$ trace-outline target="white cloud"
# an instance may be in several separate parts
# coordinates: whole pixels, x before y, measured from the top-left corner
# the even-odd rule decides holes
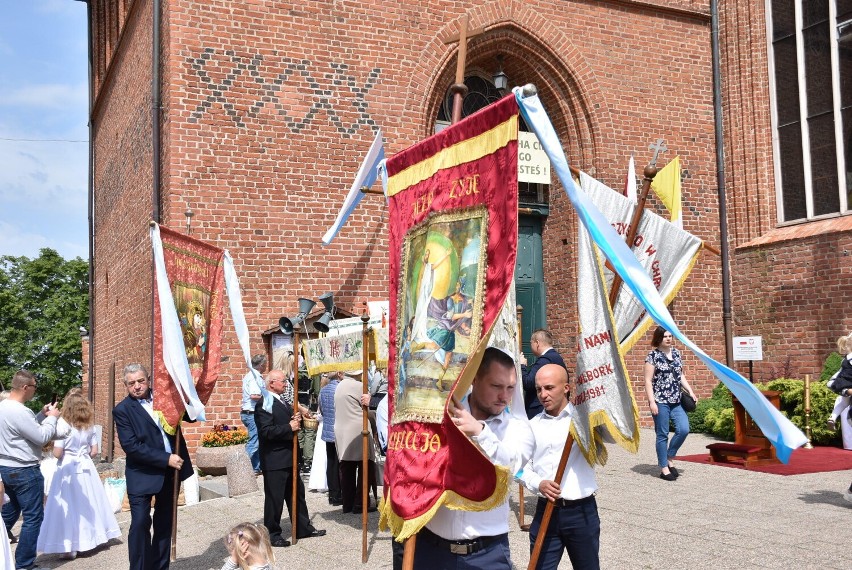
[[[81,84],[39,84],[25,85],[9,90],[0,100],[0,107],[18,107],[44,109],[66,109],[70,108],[85,109],[88,104],[88,88],[87,83]]]
[[[64,259],[72,259],[76,257],[88,259],[88,242],[73,243],[50,237],[46,235],[29,231],[16,224],[0,221],[0,255],[25,256],[31,258],[37,258],[42,248],[50,248],[56,250]]]

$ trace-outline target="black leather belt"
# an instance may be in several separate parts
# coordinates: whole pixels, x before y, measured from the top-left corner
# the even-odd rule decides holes
[[[507,539],[508,533],[492,536],[483,536],[475,539],[463,540],[448,540],[441,537],[432,532],[428,528],[423,528],[419,534],[425,541],[434,545],[453,554],[465,556],[476,553],[501,540]]]
[[[594,494],[577,500],[571,500],[560,498],[554,501],[554,506],[558,508],[573,507],[577,506],[584,503],[588,502],[594,499]],[[543,504],[541,506],[546,506],[547,500],[543,498],[539,498],[538,501]]]

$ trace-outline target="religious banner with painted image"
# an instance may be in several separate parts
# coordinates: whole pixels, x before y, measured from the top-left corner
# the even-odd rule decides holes
[[[518,108],[514,97],[507,97],[387,160],[390,234],[390,344],[388,372],[390,385],[388,454],[385,469],[385,495],[381,510],[381,525],[388,526],[399,541],[419,531],[442,505],[461,510],[488,510],[503,501],[508,488],[509,469],[496,467],[451,422],[446,410],[452,393],[462,398],[470,386],[490,333],[512,285],[517,251],[517,150]]]
[[[225,251],[162,226],[154,226],[151,231],[155,261],[156,293],[154,297],[154,339],[153,406],[161,418],[165,430],[173,434],[184,412],[192,419],[204,420],[204,407],[213,390],[220,371],[225,285]]]

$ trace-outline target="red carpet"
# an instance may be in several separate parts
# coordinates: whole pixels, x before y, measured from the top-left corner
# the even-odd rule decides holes
[[[748,471],[753,471],[781,475],[793,475],[844,470],[852,469],[852,451],[834,447],[815,447],[809,450],[800,448],[792,452],[789,463],[785,465],[781,463],[776,464],[751,467]],[[734,463],[711,463],[709,454],[678,456],[676,460],[742,469],[746,469],[743,465]]]

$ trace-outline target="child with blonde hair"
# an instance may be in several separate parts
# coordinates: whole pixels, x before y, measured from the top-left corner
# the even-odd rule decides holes
[[[221,570],[271,570],[274,557],[268,531],[263,525],[247,522],[233,527],[226,537],[225,541],[229,554]]]
[[[87,551],[122,535],[106,495],[104,488],[91,457],[98,453],[99,442],[93,424],[93,410],[87,399],[78,394],[70,394],[64,401],[61,415],[71,429],[67,437],[54,443],[53,455],[57,458],[57,468],[52,481],[44,511],[44,518],[39,535],[37,549],[45,553],[63,553],[63,558],[74,559],[78,551]]]
[[[828,428],[835,429],[837,420],[852,401],[852,367],[852,332],[849,335],[840,337],[837,341],[838,352],[845,356],[842,362],[840,370],[834,374],[827,383],[827,387],[838,394],[834,407],[828,421]]]

